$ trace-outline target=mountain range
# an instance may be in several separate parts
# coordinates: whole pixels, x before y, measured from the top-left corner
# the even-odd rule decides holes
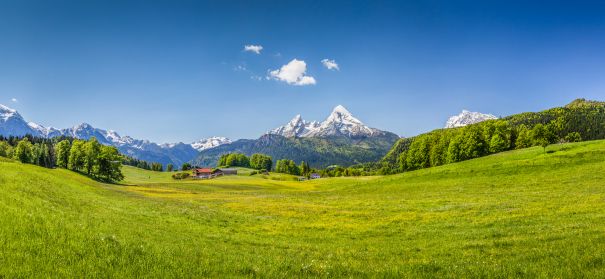
[[[121,136],[115,131],[96,128],[86,123],[79,124],[70,128],[60,129],[40,125],[33,122],[28,122],[15,110],[0,104],[0,135],[5,136],[19,136],[30,135],[38,137],[50,138],[60,136],[65,136],[80,139],[89,139],[94,136],[101,144],[116,146],[121,153],[135,158],[151,162],[158,162],[164,165],[171,164],[178,166],[195,158],[200,151],[231,142],[231,140],[223,137],[214,137],[197,141],[190,144],[178,143],[164,144],[160,145],[146,140],[135,139],[129,136]]]
[[[329,116],[322,122],[304,120],[300,115],[296,115],[291,121],[284,125],[274,129],[257,139],[242,139],[210,149],[201,151],[193,163],[202,166],[214,166],[222,154],[236,152],[251,155],[255,153],[263,153],[271,156],[275,161],[279,159],[291,159],[298,163],[304,161],[313,167],[324,167],[335,164],[345,166],[361,163],[375,161],[381,158],[399,138],[396,134],[369,127],[355,117],[344,107],[340,105],[335,107]]]
[[[96,128],[86,123],[63,129],[42,126],[33,122],[28,122],[15,110],[0,104],[0,136],[20,136],[29,135],[48,138],[66,136],[81,139],[87,139],[94,137],[102,144],[115,146],[122,153],[132,157],[150,162],[158,162],[164,165],[171,164],[178,166],[186,162],[201,166],[214,166],[222,154],[236,152],[251,155],[255,153],[262,153],[272,156],[275,161],[279,159],[291,159],[297,162],[304,161],[313,167],[324,167],[335,164],[345,166],[361,163],[376,161],[383,157],[400,137],[393,133],[370,127],[355,117],[344,107],[340,105],[336,106],[324,121],[306,121],[299,114],[284,125],[271,130],[257,139],[242,139],[234,141],[224,137],[211,137],[187,144],[181,142],[160,144],[127,136],[122,136],[115,131]],[[493,115],[463,110],[461,114],[450,117],[446,124],[446,128],[454,128],[497,118]]]

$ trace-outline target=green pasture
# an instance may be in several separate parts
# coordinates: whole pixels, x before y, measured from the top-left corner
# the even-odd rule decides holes
[[[303,277],[375,277],[500,278],[521,277],[536,278],[605,278],[605,141],[588,142],[549,146],[547,154],[539,147],[507,152],[473,160],[391,176],[323,179],[299,182],[296,178],[272,173],[268,176],[242,174],[207,180],[173,180],[169,174],[124,167],[125,180],[119,184],[104,184],[67,170],[43,168],[0,158],[0,278],[29,277],[264,277],[282,278]]]

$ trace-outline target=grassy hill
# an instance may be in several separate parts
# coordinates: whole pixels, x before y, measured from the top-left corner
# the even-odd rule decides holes
[[[167,173],[156,173],[125,167],[126,180],[120,185],[103,184],[66,170],[41,168],[0,159],[0,277],[220,277],[438,277],[605,277],[605,187],[602,180],[605,167],[605,140],[550,146],[547,154],[539,147],[501,153],[468,161],[391,176],[375,177],[322,179],[304,182],[275,180],[243,175],[207,180],[173,181]]]

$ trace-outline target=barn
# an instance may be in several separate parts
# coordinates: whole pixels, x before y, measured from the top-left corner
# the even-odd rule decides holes
[[[222,171],[223,175],[237,175],[237,172],[238,170],[234,168],[222,168],[218,170]]]

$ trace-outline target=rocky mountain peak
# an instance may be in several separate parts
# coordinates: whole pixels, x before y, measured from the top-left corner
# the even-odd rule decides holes
[[[329,116],[322,122],[308,122],[302,119],[301,115],[296,115],[288,124],[269,131],[268,134],[274,134],[286,137],[316,137],[339,136],[355,137],[360,136],[371,136],[380,131],[369,127],[355,117],[342,105],[339,105],[334,108]]]

